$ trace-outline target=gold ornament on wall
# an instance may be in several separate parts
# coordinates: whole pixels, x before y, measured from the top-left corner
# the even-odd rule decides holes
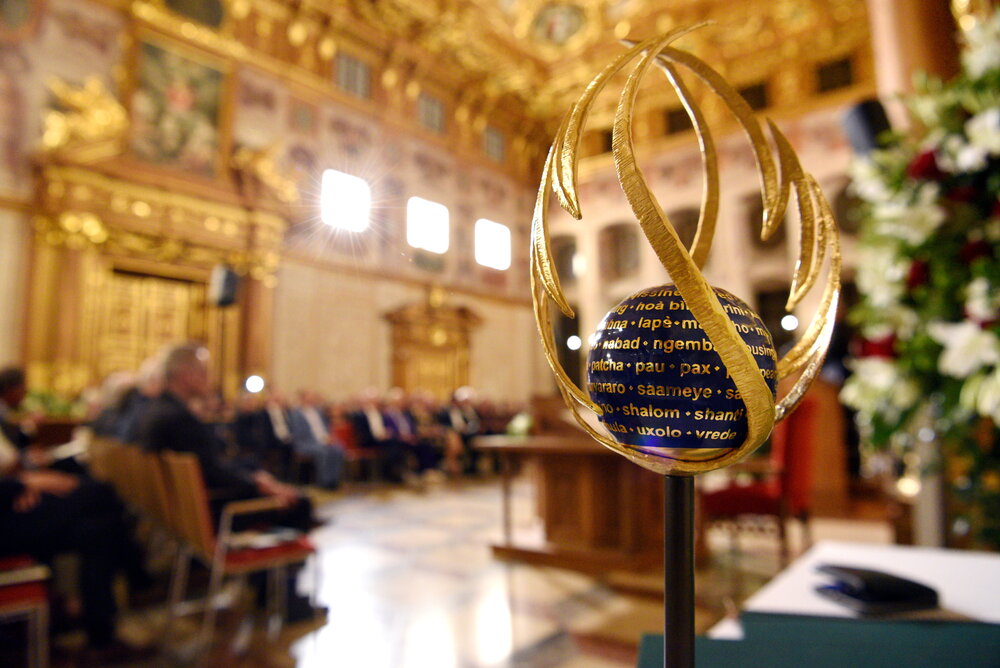
[[[55,109],[48,111],[44,118],[44,128],[42,136],[42,150],[48,152],[95,150],[117,152],[119,143],[124,137],[128,127],[128,119],[124,107],[106,88],[99,78],[91,76],[86,79],[82,86],[74,86],[54,76],[46,83],[55,100]]]
[[[688,52],[671,47],[671,43],[704,23],[632,44],[592,80],[563,119],[546,159],[533,217],[530,263],[534,312],[548,360],[561,393],[582,428],[602,444],[656,473],[686,476],[723,467],[745,457],[765,441],[774,426],[794,409],[819,371],[830,342],[839,293],[841,260],[838,233],[831,209],[814,177],[804,171],[789,141],[770,118],[762,124],[745,101],[719,73]],[[548,215],[551,193],[555,193],[562,208],[578,220],[582,218],[577,182],[581,136],[595,99],[613,77],[633,63],[614,114],[612,150],[620,184],[646,238],[675,284],[640,291],[611,311],[591,340],[589,395],[572,381],[559,361],[552,322],[552,304],[569,318],[576,317],[562,290],[549,244]],[[792,311],[814,287],[821,286],[820,304],[802,338],[778,361],[769,334],[748,306],[724,291],[711,287],[701,272],[711,249],[720,203],[718,158],[712,133],[680,74],[685,69],[710,89],[737,120],[751,147],[758,167],[763,205],[761,239],[769,239],[782,223],[793,193],[801,225],[799,252],[786,307]],[[636,97],[642,81],[654,66],[664,75],[689,116],[700,145],[703,169],[703,198],[697,232],[689,248],[683,245],[637,164],[633,140]],[[702,396],[734,399],[721,411],[711,404],[655,402],[661,397],[696,398]],[[733,429],[698,429],[695,420],[704,416],[710,420],[725,417]],[[790,391],[776,401],[775,382],[798,375]],[[650,426],[647,416],[677,420]],[[597,416],[604,429],[588,420],[587,410]],[[686,355],[706,351],[696,362]],[[699,432],[707,439],[690,446]],[[643,420],[630,419],[641,412]]]

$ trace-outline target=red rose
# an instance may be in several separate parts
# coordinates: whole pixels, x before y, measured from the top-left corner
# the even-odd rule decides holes
[[[990,257],[992,254],[992,248],[985,240],[981,239],[967,241],[962,247],[960,251],[960,257],[962,261],[968,264],[977,259],[983,257]]]
[[[939,180],[944,176],[940,169],[938,168],[934,151],[928,150],[917,155],[907,167],[906,172],[907,176],[913,179],[934,180]]]
[[[906,282],[908,289],[912,290],[927,283],[929,279],[929,267],[928,263],[922,260],[914,260],[911,264],[908,272]]]
[[[895,336],[891,334],[880,339],[871,340],[869,339],[861,339],[860,350],[860,357],[870,357],[895,358],[894,346],[895,340]]]

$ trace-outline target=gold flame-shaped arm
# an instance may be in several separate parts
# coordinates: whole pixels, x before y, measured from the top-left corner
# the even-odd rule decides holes
[[[747,103],[720,74],[692,54],[670,47],[670,43],[704,23],[633,44],[593,79],[560,125],[546,160],[534,210],[530,259],[534,311],[547,358],[562,394],[580,425],[599,442],[655,472],[688,475],[727,466],[750,453],[765,441],[774,425],[794,409],[821,368],[831,338],[839,294],[841,262],[838,233],[830,207],[814,178],[804,171],[789,141],[771,120],[766,123],[775,147],[773,153],[762,126]],[[707,458],[682,450],[652,456],[624,446],[586,418],[582,408],[602,416],[602,409],[568,377],[557,357],[549,303],[554,303],[567,317],[574,317],[560,284],[550,249],[547,215],[552,191],[564,209],[578,220],[582,217],[577,186],[580,140],[592,103],[611,78],[637,59],[623,88],[614,119],[612,150],[620,184],[643,232],[692,313],[721,358],[746,407],[748,432],[743,444]],[[701,272],[710,250],[718,217],[720,195],[717,153],[709,128],[677,71],[684,67],[710,88],[732,112],[750,143],[760,175],[763,210],[761,237],[767,240],[783,222],[793,190],[801,224],[799,251],[786,308],[792,310],[821,280],[823,287],[820,303],[800,341],[777,363],[778,380],[801,373],[789,392],[775,403],[757,364]],[[641,81],[653,65],[663,72],[691,119],[701,149],[704,184],[701,210],[696,235],[690,249],[684,246],[637,165],[632,134],[635,101]]]

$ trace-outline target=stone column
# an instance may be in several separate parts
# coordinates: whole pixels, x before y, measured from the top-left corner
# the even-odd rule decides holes
[[[957,29],[948,0],[867,0],[878,93],[895,128],[906,127],[909,123],[902,105],[894,99],[902,93],[913,92],[912,77],[915,72],[922,71],[947,79],[959,72],[959,54],[956,39]]]

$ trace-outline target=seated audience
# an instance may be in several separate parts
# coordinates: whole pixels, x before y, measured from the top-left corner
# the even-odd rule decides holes
[[[452,441],[461,446],[464,457],[464,474],[474,474],[478,472],[479,453],[471,446],[472,438],[480,433],[480,419],[473,406],[474,392],[470,387],[460,387],[453,393],[451,402],[439,413],[439,421],[445,426]]]
[[[38,470],[4,474],[0,480],[0,556],[28,555],[40,562],[50,562],[57,554],[70,553],[79,555],[78,586],[82,602],[82,623],[87,635],[89,657],[98,666],[107,662],[141,658],[147,651],[129,647],[114,638],[116,607],[112,581],[118,572],[124,572],[135,589],[150,585],[150,578],[142,566],[138,550],[132,542],[121,503],[109,487],[89,479],[58,471]]]
[[[235,517],[232,529],[239,531],[264,523],[308,531],[315,526],[311,501],[294,487],[279,481],[266,471],[225,462],[221,456],[223,448],[211,427],[200,420],[189,408],[189,402],[204,397],[209,391],[208,351],[198,344],[182,344],[168,349],[163,362],[165,390],[150,406],[142,421],[140,442],[149,451],[158,452],[169,450],[194,453],[199,460],[205,484],[209,491],[214,517],[217,522],[225,504],[231,501],[267,496],[281,500],[282,509],[276,511]],[[288,620],[304,619],[314,614],[307,598],[298,596],[294,584],[297,573],[289,571],[288,600]],[[259,604],[264,600],[264,577],[256,580]]]
[[[344,456],[342,448],[332,440],[324,413],[321,409],[322,403],[319,397],[311,392],[303,390],[299,394],[299,407],[290,407],[287,413],[289,428],[291,432],[293,448],[299,455],[312,459],[316,472],[316,484],[329,489],[335,489],[340,485],[344,462]]]
[[[265,466],[270,465],[271,470],[275,471],[280,478],[289,480],[295,451],[292,433],[289,426],[288,406],[284,395],[278,392],[272,391],[265,400],[263,410],[259,413],[258,418],[262,423],[263,449],[262,457]]]
[[[431,444],[422,438],[418,432],[416,423],[407,406],[406,396],[403,390],[397,387],[390,390],[388,394],[385,409],[383,413],[384,423],[390,438],[395,440],[402,448],[408,459],[406,473],[411,472],[410,461],[415,463],[417,474],[422,474],[436,466],[438,458],[436,452]]]
[[[169,349],[164,360],[165,391],[151,403],[140,428],[140,442],[148,450],[155,452],[166,450],[194,453],[199,459],[204,479],[219,512],[226,502],[263,496],[275,497],[283,502],[285,509],[277,519],[280,524],[307,531],[312,525],[312,509],[310,501],[294,487],[280,482],[267,472],[259,469],[242,468],[225,462],[219,457],[222,449],[212,429],[196,417],[188,407],[188,402],[205,395],[209,392],[208,352],[203,347],[193,344],[182,344]]]
[[[378,453],[384,479],[394,482],[402,482],[407,468],[405,448],[393,435],[382,412],[381,402],[377,392],[371,389],[365,391],[360,398],[360,406],[351,416],[356,442],[359,447],[373,449]]]

